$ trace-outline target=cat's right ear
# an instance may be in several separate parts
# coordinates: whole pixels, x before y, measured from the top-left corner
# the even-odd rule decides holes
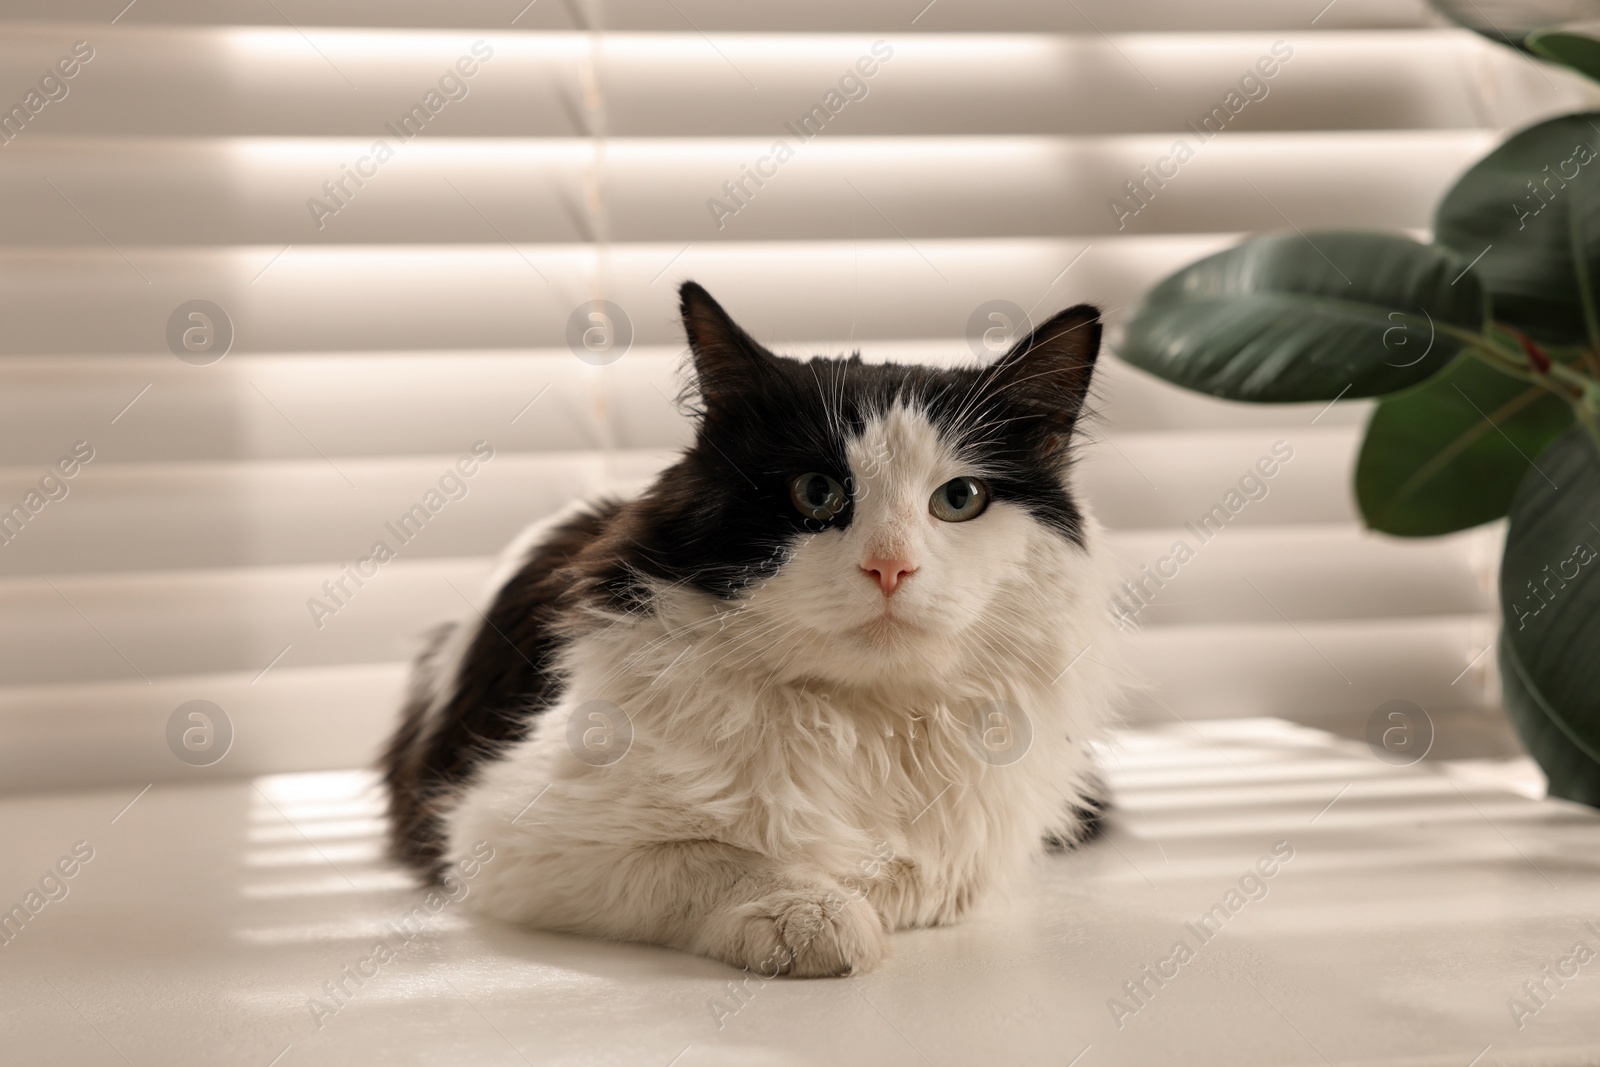
[[[702,286],[689,280],[680,287],[680,310],[695,370],[697,388],[708,410],[728,404],[764,378],[772,366],[773,355],[742,330]]]

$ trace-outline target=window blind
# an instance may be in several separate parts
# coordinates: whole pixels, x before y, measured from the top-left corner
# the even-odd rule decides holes
[[[0,505],[11,517],[0,552],[0,787],[25,790],[363,765],[391,724],[416,636],[436,620],[470,611],[497,553],[522,525],[599,486],[645,479],[682,443],[673,288],[693,276],[777,351],[939,361],[973,359],[1002,325],[1088,299],[1118,319],[1165,272],[1252,231],[1353,226],[1425,231],[1437,196],[1508,128],[1594,102],[1580,83],[1442,23],[1417,3],[1233,1],[1215,4],[829,2],[779,8],[711,0],[356,5],[285,0],[15,0],[0,16]],[[1123,599],[1150,688],[1135,700],[1139,718],[1277,715],[1356,731],[1382,701],[1403,697],[1441,714],[1490,715],[1496,529],[1412,544],[1362,533],[1347,485],[1365,406],[1250,408],[1183,394],[1107,358],[1081,482],[1131,580]],[[221,710],[225,754],[183,756],[189,701]]]

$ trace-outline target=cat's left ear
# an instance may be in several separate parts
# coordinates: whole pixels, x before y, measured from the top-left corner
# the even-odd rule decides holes
[[[1004,390],[1010,398],[1023,401],[1050,420],[1057,432],[1069,432],[1082,410],[1090,386],[1101,340],[1102,328],[1098,308],[1085,304],[1065,309],[1039,325],[989,368],[995,390]]]
[[[692,357],[698,389],[708,411],[724,406],[762,381],[773,368],[775,357],[739,327],[702,286],[689,280],[680,287],[680,310]]]

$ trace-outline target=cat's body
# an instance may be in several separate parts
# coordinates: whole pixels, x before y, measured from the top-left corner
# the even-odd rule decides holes
[[[1098,531],[1070,493],[1070,445],[1098,348],[1099,320],[1089,307],[1061,313],[991,367],[953,370],[774,357],[758,346],[692,283],[682,293],[702,412],[695,445],[638,499],[574,506],[529,530],[509,551],[480,611],[439,635],[419,662],[405,719],[385,758],[397,855],[432,874],[486,840],[495,850],[468,899],[484,913],[541,927],[670,945],[771,974],[822,975],[867,971],[884,956],[887,930],[952,922],[1015,875],[1044,842],[1081,839],[1104,800],[1086,745],[1103,735],[1117,698],[1106,573],[1087,551]]]

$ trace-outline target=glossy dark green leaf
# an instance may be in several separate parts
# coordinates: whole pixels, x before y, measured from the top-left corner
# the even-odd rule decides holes
[[[1564,29],[1555,28],[1539,30],[1527,36],[1525,43],[1529,50],[1542,57],[1563,65],[1596,80],[1600,80],[1600,40],[1588,34]]]
[[[1461,347],[1440,329],[1482,330],[1487,310],[1480,285],[1464,259],[1449,250],[1389,234],[1320,233],[1261,236],[1185,267],[1151,290],[1129,321],[1119,353],[1126,361],[1182,386],[1228,399],[1262,402],[1298,402],[1372,396],[1398,391],[1442,369]]]
[[[1545,773],[1551,795],[1600,808],[1600,763],[1590,757],[1558,723],[1557,718],[1531,689],[1524,672],[1503,634],[1497,648],[1505,710],[1524,746]]]
[[[1516,134],[1470,169],[1444,198],[1437,212],[1434,239],[1472,260],[1493,304],[1495,318],[1547,343],[1588,344],[1583,295],[1593,297],[1600,274],[1600,112],[1586,112],[1549,120]]]
[[[1519,677],[1534,702],[1590,760],[1600,760],[1600,451],[1582,427],[1569,430],[1540,455],[1513,499],[1500,577],[1504,638],[1521,669]]]
[[[1533,31],[1558,24],[1600,17],[1600,4],[1595,0],[1429,0],[1432,6],[1452,21],[1500,43],[1526,50],[1524,39]]]
[[[1470,355],[1461,355],[1448,369],[1411,389],[1381,399],[1370,418],[1355,472],[1356,496],[1368,527],[1400,536],[1433,536],[1475,526],[1504,516],[1519,485],[1530,468],[1529,457],[1536,456],[1574,422],[1570,404],[1539,386],[1507,376]]]

